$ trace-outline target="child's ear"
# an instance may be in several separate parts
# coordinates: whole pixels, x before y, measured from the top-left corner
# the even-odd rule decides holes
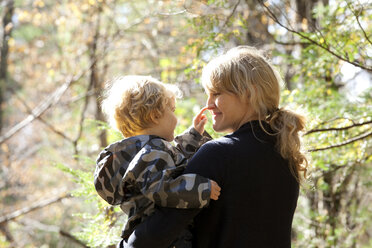
[[[159,120],[161,117],[156,113],[152,112],[151,114],[150,112],[150,116],[153,123],[154,124],[156,125],[159,124]]]
[[[159,118],[153,118],[153,124],[158,125],[159,123]]]

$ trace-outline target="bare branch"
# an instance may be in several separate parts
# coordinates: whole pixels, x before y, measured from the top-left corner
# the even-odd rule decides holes
[[[21,130],[40,116],[44,113],[51,107],[58,103],[62,96],[71,85],[74,82],[81,78],[84,73],[83,73],[79,75],[80,76],[70,78],[60,87],[47,99],[36,107],[29,116],[25,118],[25,119],[14,126],[7,132],[2,136],[0,138],[0,145],[9,139]]]
[[[88,92],[93,89],[95,85],[97,80],[97,71],[96,73],[97,67],[97,47],[98,39],[100,35],[100,30],[101,16],[102,8],[98,8],[98,13],[97,19],[95,25],[95,31],[92,43],[89,43],[88,46],[90,54],[90,58],[92,66],[90,68],[90,80],[86,90],[86,93],[88,96]],[[88,107],[90,97],[87,96],[85,99],[80,119],[78,132],[77,136],[74,140],[73,143],[75,151],[75,155],[78,155],[77,143],[79,139],[80,139],[83,133],[83,124],[85,119],[85,115]]]
[[[67,193],[64,193],[60,195],[55,197],[32,204],[29,206],[16,211],[5,215],[0,217],[0,225],[4,223],[17,218],[18,217],[31,212],[38,209],[42,208],[57,202],[65,198],[67,198],[71,196],[71,195]]]
[[[363,11],[363,7],[359,12],[359,13],[355,13],[357,12],[354,10],[353,11],[351,4],[348,2],[347,1],[348,7],[349,7],[351,11],[354,15],[357,21],[359,27],[363,33],[364,36],[369,43],[372,44],[372,43],[364,29],[361,24],[359,20],[359,14]]]
[[[37,119],[45,125],[51,130],[58,135],[67,140],[70,142],[73,142],[72,139],[67,136],[61,131],[58,130],[52,125],[43,118],[40,116],[38,116]],[[13,93],[26,109],[29,115],[32,114],[32,110],[24,100],[12,89],[11,90]]]
[[[78,244],[83,247],[89,247],[81,241],[79,240],[70,233],[65,230],[63,230],[59,227],[54,225],[48,225],[32,219],[27,219],[25,218],[17,222],[25,226],[30,226],[34,228],[38,229],[44,232],[48,232],[59,233],[60,235],[69,239],[73,242]]]
[[[70,239],[76,243],[83,247],[87,247],[88,248],[88,246],[81,241],[79,240],[68,232],[63,230],[60,230],[59,232],[61,236],[63,236]]]
[[[186,13],[186,9],[183,10],[175,12],[163,13],[165,12],[158,12],[155,14],[162,16],[172,16]]]
[[[230,14],[226,19],[222,27],[222,28],[226,26],[229,21],[234,14],[237,8],[240,3],[240,0],[238,0],[234,6],[232,12]]]
[[[314,129],[308,131],[303,135],[308,135],[312,133],[319,132],[336,131],[340,131],[349,129],[355,127],[371,124],[372,122],[372,120],[368,121],[360,123],[355,123],[352,125],[347,126],[345,127],[341,127],[337,128],[337,127],[328,128]]]
[[[344,146],[360,140],[362,140],[369,137],[370,136],[372,136],[372,131],[365,133],[361,135],[357,136],[343,142],[338,144],[325,147],[321,148],[319,148],[309,149],[308,152],[313,152],[326,150],[335,148]]]

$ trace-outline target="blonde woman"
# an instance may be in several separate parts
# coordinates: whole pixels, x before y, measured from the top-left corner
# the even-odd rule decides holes
[[[299,183],[307,168],[307,160],[301,149],[299,133],[304,127],[304,117],[288,109],[279,107],[280,95],[280,78],[274,69],[261,53],[252,47],[242,46],[232,49],[208,63],[203,71],[202,82],[208,96],[207,105],[213,116],[213,129],[218,132],[230,132],[226,136],[206,143],[200,148],[189,163],[184,173],[195,173],[216,181],[222,188],[219,200],[211,202],[209,208],[193,210],[181,210],[165,208],[158,208],[155,213],[137,228],[128,240],[128,247],[167,247],[178,233],[192,220],[194,220],[193,237],[193,247],[210,248],[242,247],[291,248],[291,227],[299,193]]]

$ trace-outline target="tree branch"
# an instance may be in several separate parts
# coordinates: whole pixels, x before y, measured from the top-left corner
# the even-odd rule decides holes
[[[297,35],[326,51],[334,56],[339,59],[346,62],[351,64],[357,67],[359,67],[368,71],[372,71],[372,67],[370,67],[363,65],[362,64],[350,61],[348,58],[345,58],[331,50],[329,46],[324,46],[319,43],[316,41],[303,34],[302,33],[288,27],[281,22],[276,15],[272,12],[270,8],[264,4],[262,0],[257,0],[261,6],[266,9],[267,12],[269,17],[279,25],[288,31]],[[325,40],[325,44],[327,44],[326,42]]]
[[[349,129],[355,127],[371,124],[372,122],[372,120],[368,121],[360,123],[355,123],[355,124],[344,127],[337,128],[337,127],[328,128],[314,129],[307,131],[303,136],[308,135],[312,133],[319,132],[336,131],[340,131]]]
[[[94,89],[97,80],[97,52],[98,40],[100,36],[100,28],[101,18],[102,8],[97,8],[98,14],[97,19],[95,25],[95,30],[92,42],[88,44],[88,50],[90,53],[90,58],[92,66],[90,68],[90,80],[86,90],[86,95],[88,95],[88,92]],[[79,155],[78,154],[77,144],[83,133],[83,124],[85,119],[85,115],[88,108],[89,100],[90,98],[87,96],[85,99],[79,123],[79,127],[77,136],[74,140],[73,143],[75,151],[75,155]]]
[[[34,109],[33,109],[31,114],[23,120],[14,126],[7,132],[2,136],[0,138],[0,144],[2,144],[24,128],[25,127],[39,117],[44,113],[50,108],[59,102],[62,96],[72,84],[81,78],[85,73],[86,72],[84,72],[79,75],[80,76],[72,77],[66,81],[63,85],[53,92],[51,96],[45,101],[40,104]]]
[[[57,226],[53,225],[48,225],[32,219],[25,219],[25,218],[20,221],[16,221],[25,226],[30,226],[36,229],[38,229],[44,232],[49,232],[58,233],[62,236],[67,238],[73,242],[78,244],[83,247],[89,247],[81,241],[79,240],[70,233],[64,230]]]
[[[51,130],[58,135],[70,142],[73,142],[72,139],[67,136],[61,131],[58,130],[52,125],[43,118],[40,116],[37,117],[37,119],[45,125]],[[19,96],[18,95],[12,88],[11,90],[13,93],[26,109],[29,115],[32,115],[32,110],[24,100]]]
[[[344,142],[338,144],[325,147],[321,148],[319,148],[309,149],[308,152],[313,152],[326,150],[335,148],[344,146],[352,143],[369,137],[370,136],[372,136],[372,131],[365,133],[361,135],[354,137]]]
[[[70,239],[74,242],[78,244],[83,247],[87,247],[88,248],[88,246],[81,241],[79,240],[75,237],[66,231],[62,230],[59,231],[59,232],[61,236],[63,236]]]
[[[63,194],[52,198],[35,203],[30,206],[26,207],[6,215],[0,217],[0,225],[4,223],[17,218],[18,217],[33,211],[47,206],[57,202],[65,198],[67,198],[71,196],[71,195],[67,193],[63,193]]]
[[[355,10],[353,10],[351,5],[348,1],[347,4],[351,11],[354,15],[357,21],[358,25],[362,31],[364,36],[369,43],[372,44],[372,43],[364,29],[361,24],[359,20],[359,14],[357,14]],[[359,12],[360,14],[363,10],[363,7]]]
[[[240,3],[241,0],[238,0],[234,6],[232,12],[230,14],[226,19],[223,25],[222,24],[222,28],[226,26],[229,21],[234,14],[237,8]]]

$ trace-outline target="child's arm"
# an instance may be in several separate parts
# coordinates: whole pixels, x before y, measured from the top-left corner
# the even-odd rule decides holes
[[[210,199],[218,199],[220,189],[218,185],[210,180],[195,174],[189,174],[179,175],[186,165],[182,165],[175,167],[173,160],[169,153],[165,151],[151,149],[147,149],[139,155],[135,162],[136,166],[130,169],[131,176],[140,190],[142,194],[159,206],[177,208],[201,208],[209,204]]]
[[[200,147],[203,144],[212,139],[212,137],[203,129],[207,121],[207,117],[202,113],[209,108],[205,107],[193,118],[193,126],[175,138],[176,146],[182,153],[186,158],[190,158]]]

